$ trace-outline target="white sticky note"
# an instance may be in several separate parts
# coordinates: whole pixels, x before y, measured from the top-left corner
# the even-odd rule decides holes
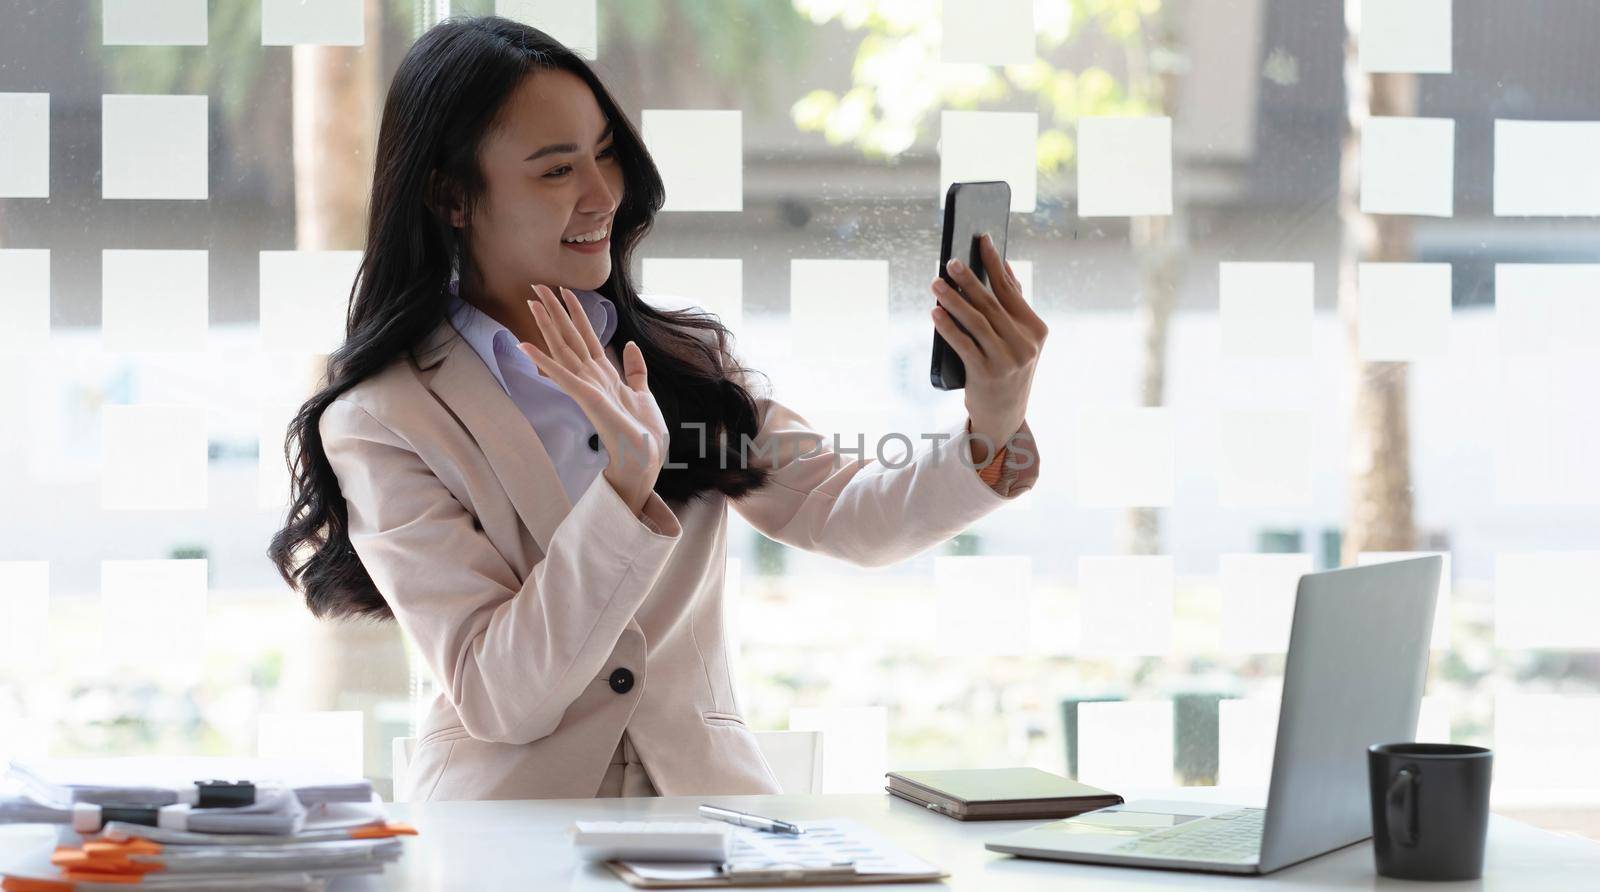
[[[1452,0],[1361,0],[1358,50],[1360,71],[1367,72],[1451,73],[1452,69]]]
[[[346,315],[361,256],[360,251],[260,251],[260,326],[262,349],[267,351],[318,354],[330,353],[344,342]]]
[[[1365,121],[1361,138],[1361,211],[1368,214],[1400,214],[1448,217],[1453,215],[1455,123],[1454,119],[1374,116]]]
[[[1547,551],[1504,553],[1496,555],[1494,601],[1495,645],[1509,649],[1527,648],[1600,649],[1600,551]]]
[[[206,45],[208,36],[207,0],[102,0],[102,41],[104,45]]]
[[[208,323],[208,252],[204,250],[103,250],[102,255],[102,328],[104,349],[117,352],[162,351],[204,351],[206,347]]]
[[[6,315],[7,324],[0,328],[0,353],[42,353],[50,346],[50,251],[46,249],[0,249],[0,311]]]
[[[881,793],[887,768],[887,709],[880,706],[862,707],[792,707],[789,712],[789,730],[821,732],[823,743],[823,773],[821,793]]]
[[[1600,121],[1541,121],[1495,120],[1494,185],[1494,214],[1499,216],[1600,216],[1600,167],[1594,160],[1600,156]]]
[[[1037,159],[1038,114],[1032,112],[954,111],[945,110],[940,112],[940,134],[937,148],[940,159],[940,176],[937,195],[938,206],[942,211],[949,186],[955,182],[1003,180],[1010,186],[1010,210],[1014,212],[1033,212],[1037,205]]]
[[[1035,58],[1034,0],[944,0],[941,4],[941,62],[992,65],[1030,64]]]
[[[1217,782],[1218,786],[1264,789],[1270,784],[1280,707],[1279,698],[1252,698],[1219,700],[1218,729],[1218,773]]]
[[[258,457],[258,508],[275,509],[287,507],[290,487],[290,471],[284,451],[288,425],[300,409],[300,403],[273,401],[260,405],[258,417],[260,423]]]
[[[1501,355],[1523,355],[1542,356],[1556,354],[1600,355],[1600,264],[1551,264],[1496,264],[1495,316]]]
[[[1412,361],[1445,356],[1449,349],[1449,327],[1451,315],[1451,265],[1447,263],[1361,263],[1358,268],[1359,308],[1358,332],[1360,358],[1366,361]]]
[[[1219,501],[1224,507],[1309,505],[1311,501],[1311,473],[1312,417],[1309,411],[1222,410],[1219,414]]]
[[[1314,264],[1307,262],[1220,262],[1219,267],[1221,350],[1227,356],[1311,356],[1314,304]]]
[[[660,172],[666,193],[663,211],[742,211],[743,170],[742,113],[737,110],[690,110],[644,109],[641,114],[642,137]]]
[[[937,645],[939,653],[948,656],[1019,656],[1028,654],[1029,640],[1026,632],[1031,626],[1031,595],[1032,559],[1027,556],[942,556],[935,556],[934,571],[937,600]]]
[[[201,665],[206,636],[207,561],[203,559],[134,559],[101,561],[101,583],[102,655],[115,664],[194,671]]]
[[[597,26],[596,3],[592,0],[495,0],[495,15],[519,21],[535,27],[590,61],[597,59]]]
[[[364,43],[364,0],[262,0],[261,13],[262,46],[305,44],[310,45],[360,45]]]
[[[1287,651],[1298,584],[1301,576],[1314,571],[1312,555],[1305,553],[1246,553],[1219,555],[1219,582],[1222,597],[1221,620],[1222,650],[1228,654],[1279,653]]]
[[[1450,743],[1452,735],[1450,712],[1450,703],[1441,696],[1426,695],[1421,698],[1415,738],[1417,742],[1432,743]]]
[[[362,711],[314,711],[259,714],[258,720],[257,758],[289,761],[319,767],[335,775],[352,779],[364,777],[364,720]]]
[[[141,95],[107,94],[102,97],[102,197],[106,199],[206,199],[208,195],[208,146],[207,95]]]
[[[1443,557],[1430,642],[1430,648],[1441,650],[1449,648],[1451,639],[1452,593],[1452,562],[1450,553],[1437,551],[1391,552],[1358,552],[1357,565],[1362,566],[1435,555]]]
[[[817,358],[870,360],[881,357],[888,337],[888,263],[880,260],[793,259],[790,264],[790,333],[795,355]]]
[[[102,467],[101,508],[108,510],[195,510],[207,507],[207,429],[204,409],[187,406],[147,405],[107,405],[102,407]]]
[[[1595,742],[1600,739],[1600,696],[1540,693],[1499,693],[1494,701],[1494,789],[1504,792],[1539,789],[1576,790],[1600,788],[1600,760],[1594,757]]]
[[[680,297],[718,316],[722,323],[737,335],[743,321],[742,278],[742,260],[738,258],[642,258],[642,293]]]
[[[1018,280],[1022,297],[1025,303],[1035,307],[1034,292],[1034,265],[1032,261],[1012,258],[1007,258],[1013,272]]]
[[[1170,506],[1173,498],[1175,445],[1173,420],[1168,408],[1082,407],[1076,419],[1076,472],[1078,503],[1086,507],[1151,507]]]
[[[44,198],[49,196],[49,93],[0,92],[0,166],[0,198]]]
[[[1079,558],[1077,568],[1080,605],[1080,638],[1077,653],[1099,655],[1166,655],[1172,648],[1174,569],[1172,556],[1163,555],[1137,555],[1133,556],[1085,556]]]
[[[1553,505],[1600,506],[1600,465],[1594,458],[1600,451],[1600,401],[1582,396],[1583,383],[1600,380],[1600,358],[1569,353],[1540,356],[1502,355],[1496,403],[1497,412],[1490,426],[1496,449],[1494,466],[1496,500],[1502,505]]]
[[[41,560],[0,560],[0,615],[6,618],[0,625],[0,676],[24,683],[31,677],[44,675],[50,671],[48,646],[49,642],[49,562]]]
[[[1084,117],[1079,120],[1077,177],[1079,217],[1158,215],[1172,214],[1172,154],[1171,119],[1167,117]]]
[[[1104,789],[1124,787],[1169,787],[1174,784],[1173,705],[1170,700],[1154,701],[1088,702],[1078,703],[1078,778],[1081,782]]]

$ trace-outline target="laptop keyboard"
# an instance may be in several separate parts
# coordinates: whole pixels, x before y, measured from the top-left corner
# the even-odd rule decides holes
[[[1220,814],[1144,835],[1114,849],[1119,853],[1199,860],[1235,862],[1252,860],[1259,856],[1265,809],[1246,808]]]

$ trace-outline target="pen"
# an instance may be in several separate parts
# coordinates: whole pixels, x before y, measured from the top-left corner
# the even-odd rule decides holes
[[[803,828],[791,823],[714,806],[701,804],[698,809],[701,816],[736,825],[769,832],[797,835],[804,833]]]

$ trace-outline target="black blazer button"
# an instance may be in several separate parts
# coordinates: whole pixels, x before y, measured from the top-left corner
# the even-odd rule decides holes
[[[630,691],[634,684],[634,674],[628,669],[623,667],[615,670],[609,677],[609,684],[614,691],[619,694],[624,694]]]
[[[590,435],[588,442],[589,448],[593,451],[599,452],[600,446],[600,440],[597,433]]]

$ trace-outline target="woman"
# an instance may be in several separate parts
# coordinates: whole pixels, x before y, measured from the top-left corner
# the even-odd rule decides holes
[[[417,40],[395,74],[381,120],[366,250],[349,309],[346,341],[330,358],[326,387],[306,402],[289,428],[286,455],[294,455],[290,521],[273,541],[270,555],[316,616],[394,618],[413,641],[440,684],[407,774],[414,800],[778,792],[779,786],[740,715],[721,620],[728,505],[772,539],[865,566],[886,565],[941,542],[1033,485],[1038,473],[1023,412],[1046,327],[1023,301],[1013,273],[988,249],[993,293],[966,270],[957,277],[970,301],[938,291],[934,323],[968,364],[967,418],[903,467],[840,460],[796,412],[758,393],[730,354],[726,330],[706,313],[660,311],[641,300],[628,276],[630,256],[664,202],[663,184],[635,129],[583,60],[539,31],[498,17],[444,21]]]

